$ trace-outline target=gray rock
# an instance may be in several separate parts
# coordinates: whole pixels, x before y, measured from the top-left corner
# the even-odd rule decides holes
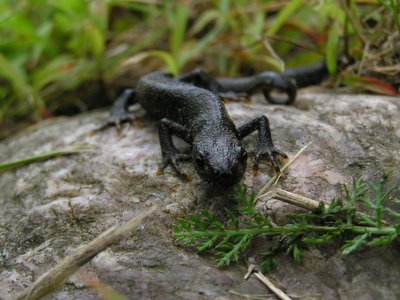
[[[252,295],[271,295],[269,291],[253,276],[245,282],[246,267],[243,262],[225,269],[217,269],[211,257],[198,255],[176,246],[171,239],[171,225],[176,218],[203,208],[216,209],[231,205],[231,191],[214,191],[198,178],[191,164],[184,164],[183,169],[194,178],[189,182],[182,182],[169,168],[160,176],[155,176],[161,157],[155,121],[145,119],[142,127],[126,129],[123,137],[119,137],[112,128],[91,137],[87,134],[106,116],[106,112],[96,112],[71,118],[58,118],[44,122],[0,143],[0,161],[8,161],[72,144],[84,144],[96,148],[95,152],[61,157],[0,173],[0,295],[6,299],[30,284],[58,261],[111,226],[122,223],[152,204],[159,204],[163,210],[143,223],[142,227],[133,234],[98,255],[82,269],[131,299],[242,299],[229,291]],[[294,106],[270,106],[256,96],[252,104],[228,103],[228,110],[237,125],[263,113],[269,117],[275,144],[289,155],[293,155],[303,146],[312,140],[312,145],[292,166],[283,177],[279,185],[284,189],[313,198],[327,201],[339,193],[343,183],[349,184],[353,176],[362,176],[365,180],[377,179],[383,171],[390,172],[397,183],[400,177],[400,120],[399,113],[400,99],[377,96],[342,95],[303,91]],[[306,299],[394,299],[400,297],[400,269],[398,242],[396,246],[360,252],[347,256],[341,256],[338,249],[315,249],[307,252],[303,263],[297,265],[285,256],[280,257],[280,266],[268,276],[290,295]],[[85,287],[78,275],[73,275],[59,292],[52,294],[48,299],[99,299],[95,292]],[[262,164],[257,178],[251,175],[251,157],[244,182],[253,189],[259,189],[274,173],[269,163]],[[284,215],[294,207],[275,201],[268,204],[276,221],[284,221]],[[257,144],[254,133],[243,142],[250,151]]]

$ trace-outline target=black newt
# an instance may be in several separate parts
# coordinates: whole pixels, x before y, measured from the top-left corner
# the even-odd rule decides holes
[[[114,104],[108,119],[98,130],[114,124],[119,128],[122,121],[133,121],[133,116],[127,112],[127,107],[134,102],[138,101],[150,116],[159,120],[159,137],[163,160],[161,171],[170,165],[179,176],[185,176],[181,171],[178,165],[178,161],[191,160],[199,176],[206,181],[218,185],[226,186],[235,184],[241,180],[246,169],[247,153],[241,144],[243,138],[258,129],[258,146],[255,151],[255,159],[254,170],[257,171],[260,159],[267,158],[272,164],[276,173],[281,172],[277,160],[279,156],[286,159],[287,155],[274,146],[271,136],[268,119],[263,115],[236,128],[226,110],[221,97],[247,96],[261,89],[267,100],[274,104],[289,104],[293,102],[296,96],[297,87],[319,83],[327,73],[325,62],[307,67],[289,70],[281,74],[270,72],[261,73],[251,77],[232,79],[215,79],[198,69],[177,78],[157,71],[141,77],[135,89],[126,89]],[[180,153],[174,145],[172,139],[173,135],[180,137],[191,145],[191,154]],[[287,100],[277,99],[270,96],[271,89],[277,89],[287,94]]]

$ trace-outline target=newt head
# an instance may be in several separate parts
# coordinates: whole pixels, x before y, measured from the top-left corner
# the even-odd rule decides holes
[[[227,186],[231,186],[239,182],[242,178],[246,169],[247,159],[247,152],[241,145],[237,137],[232,134],[206,135],[201,134],[193,140],[192,155],[193,163],[197,172],[202,179],[214,185]]]

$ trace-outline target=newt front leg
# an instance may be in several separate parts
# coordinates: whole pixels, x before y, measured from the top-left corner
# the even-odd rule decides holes
[[[186,142],[191,143],[191,138],[189,130],[183,126],[178,123],[172,121],[165,118],[160,120],[159,127],[159,137],[163,160],[163,162],[159,172],[160,174],[169,165],[175,170],[179,177],[184,178],[188,177],[182,172],[178,166],[177,161],[190,160],[191,155],[179,152],[176,148],[173,143],[172,136],[175,135],[181,138]]]
[[[278,149],[274,147],[272,140],[269,124],[268,117],[262,116],[257,118],[246,123],[238,128],[239,139],[243,139],[243,138],[258,129],[258,139],[259,141],[258,146],[254,153],[255,155],[255,161],[253,169],[254,174],[257,174],[259,161],[264,158],[268,158],[272,164],[277,174],[280,174],[280,169],[279,165],[277,161],[277,157],[280,156],[285,159],[289,158],[285,153]]]

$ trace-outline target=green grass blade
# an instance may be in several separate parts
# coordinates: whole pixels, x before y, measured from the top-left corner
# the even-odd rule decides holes
[[[300,7],[304,5],[303,0],[293,0],[283,8],[278,14],[275,20],[271,26],[268,30],[268,35],[272,35],[276,34],[283,25],[289,18],[292,15],[297,12],[300,8]]]
[[[14,161],[0,164],[0,171],[3,171],[8,169],[15,168],[27,165],[36,162],[60,156],[74,154],[83,152],[87,152],[91,151],[91,149],[87,147],[83,146],[71,146],[69,147],[63,148],[36,155],[23,158],[19,160]]]
[[[326,55],[327,67],[330,74],[336,74],[337,70],[337,64],[336,62],[338,54],[337,53],[339,42],[339,33],[338,24],[334,23],[330,30],[326,47]]]
[[[10,61],[8,61],[6,57],[0,53],[0,76],[6,79],[10,82],[13,87],[15,92],[20,98],[29,97],[30,94],[32,94],[32,90],[31,86],[27,83],[26,74],[22,70],[18,70]]]

